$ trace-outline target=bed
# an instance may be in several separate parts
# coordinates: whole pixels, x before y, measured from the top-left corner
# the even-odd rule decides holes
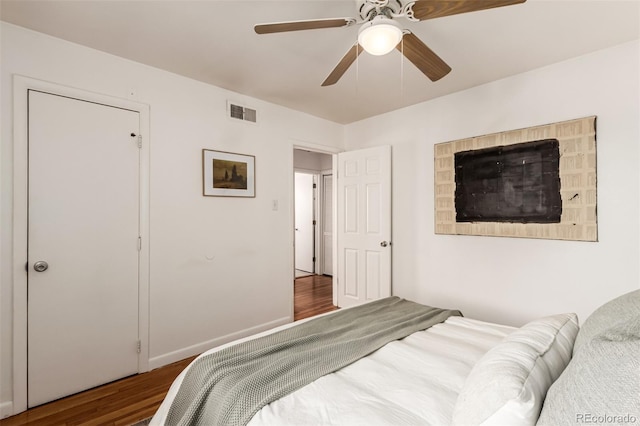
[[[369,353],[330,371],[294,384],[293,390],[273,391],[272,401],[261,396],[261,403],[239,417],[209,417],[201,411],[206,404],[215,405],[228,394],[226,389],[213,398],[197,380],[210,380],[211,359],[226,359],[247,344],[251,353],[278,338],[293,340],[290,333],[310,334],[306,327],[326,330],[332,322],[342,329],[345,319],[350,325],[358,317],[367,325],[386,323],[368,320],[360,307],[346,309],[290,324],[218,347],[204,353],[190,364],[176,379],[150,425],[194,424],[307,425],[341,424],[352,425],[508,425],[552,425],[595,423],[634,423],[640,420],[638,390],[640,367],[640,290],[617,298],[595,311],[579,330],[576,314],[564,313],[541,318],[517,328],[466,318],[454,311],[431,313],[432,308],[418,305],[439,318],[424,330],[422,323],[411,325],[418,331],[406,330],[406,337],[394,338],[376,349],[364,348]],[[383,322],[380,313],[389,309],[385,304],[411,303],[395,297],[362,305]],[[254,390],[250,384],[247,390],[232,389],[230,405],[244,405],[244,394],[264,395],[264,389]],[[272,371],[280,369],[277,362],[268,366],[269,374],[256,380],[267,382],[267,388],[280,379]],[[295,379],[317,368],[313,363],[296,373]],[[330,331],[329,342],[339,342],[340,338]],[[341,351],[324,342],[330,354]],[[292,344],[293,352],[306,352]],[[242,379],[231,379],[233,386]]]

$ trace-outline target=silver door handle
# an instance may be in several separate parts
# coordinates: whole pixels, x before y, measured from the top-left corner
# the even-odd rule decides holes
[[[36,272],[43,272],[47,270],[48,268],[48,263],[44,261],[38,261],[34,263],[33,267]]]
[[[381,247],[386,247],[391,243],[389,243],[386,241],[382,241],[380,244]]]

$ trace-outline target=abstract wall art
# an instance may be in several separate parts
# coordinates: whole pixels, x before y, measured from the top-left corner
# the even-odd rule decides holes
[[[596,116],[442,143],[434,145],[435,215],[435,234],[495,236],[585,241],[597,241]]]

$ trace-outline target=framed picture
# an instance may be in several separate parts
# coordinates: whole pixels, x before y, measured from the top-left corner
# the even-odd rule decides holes
[[[598,242],[596,115],[572,120],[462,139],[434,145],[434,158],[435,234],[511,237]]]
[[[255,156],[203,149],[202,153],[203,163],[203,196],[244,197],[255,197]]]

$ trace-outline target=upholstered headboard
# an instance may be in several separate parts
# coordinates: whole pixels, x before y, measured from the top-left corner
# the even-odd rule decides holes
[[[616,298],[597,309],[584,323],[577,336],[573,350],[573,358],[564,371],[548,391],[537,425],[554,426],[588,424],[640,424],[640,289]]]

